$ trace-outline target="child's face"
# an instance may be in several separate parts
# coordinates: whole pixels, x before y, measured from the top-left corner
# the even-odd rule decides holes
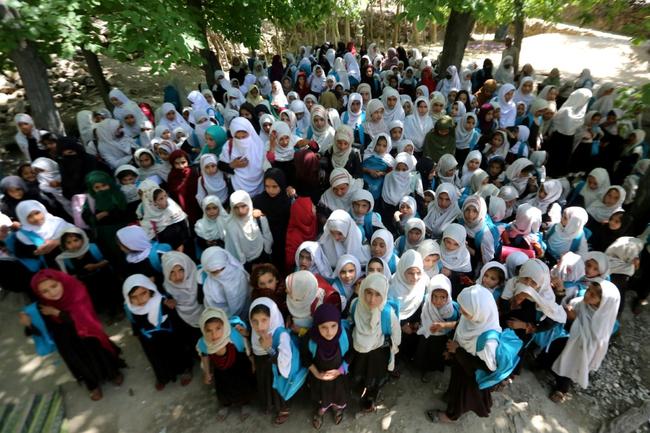
[[[451,252],[456,250],[461,247],[460,246],[456,241],[450,238],[447,237],[443,239],[443,240],[445,247],[446,250]]]
[[[585,262],[585,276],[588,278],[594,278],[600,275],[598,264],[595,260],[591,259],[590,259]]]
[[[64,247],[65,251],[69,251],[74,252],[80,250],[83,245],[83,240],[79,236],[73,235],[67,235],[64,242]]]
[[[484,118],[487,123],[491,122],[494,118],[494,111],[492,110],[488,110],[490,111],[486,112]]]
[[[470,116],[468,118],[467,116],[465,123],[465,127],[466,131],[471,131],[474,129],[475,125],[475,121],[474,117]]]
[[[404,147],[404,151],[407,153],[412,155],[414,151],[414,146],[410,144],[408,144]]]
[[[372,241],[371,246],[371,252],[373,257],[383,257],[386,253],[387,250],[385,241],[381,238],[377,238]]]
[[[598,187],[598,183],[595,177],[590,175],[587,178],[587,183],[588,187],[592,190],[596,190]]]
[[[206,340],[212,343],[218,342],[222,338],[223,334],[223,322],[220,320],[214,320],[207,323],[204,327],[204,333]]]
[[[613,206],[617,204],[620,198],[620,194],[618,190],[616,189],[610,189],[606,194],[603,199],[603,203],[607,206],[609,207]]]
[[[314,125],[316,129],[321,130],[326,126],[326,121],[323,117],[319,116],[314,116],[313,121]]]
[[[483,276],[481,284],[485,287],[489,289],[493,289],[500,284],[500,279],[499,272],[495,269],[488,269]]]
[[[336,337],[339,329],[339,323],[334,321],[328,321],[330,322],[325,322],[318,325],[318,329],[320,334],[324,339],[329,341]]]
[[[47,279],[42,281],[38,284],[37,289],[40,295],[45,299],[51,301],[55,301],[61,299],[64,291],[62,283],[58,281],[51,279]]]
[[[494,162],[489,164],[488,169],[490,176],[495,177],[502,173],[501,166],[499,163]]]
[[[344,242],[346,238],[345,237],[340,231],[332,230],[331,229],[330,233],[333,239],[337,242]]]
[[[387,98],[387,104],[390,109],[394,108],[397,104],[397,97],[393,96],[391,96]]]
[[[417,106],[418,112],[420,116],[424,116],[427,114],[428,110],[427,104],[423,102],[419,102]],[[434,106],[434,110],[436,106],[436,104],[435,103]]]
[[[428,271],[429,270],[433,269],[433,268],[437,263],[439,259],[440,256],[437,254],[430,254],[423,258],[423,261],[424,269]]]
[[[23,122],[19,122],[18,124],[18,128],[22,134],[28,136],[31,134],[33,129],[33,125],[29,123]]]
[[[133,126],[136,122],[136,118],[131,114],[127,114],[123,119],[126,125]]]
[[[308,251],[304,250],[299,253],[299,266],[300,270],[309,270],[311,267],[312,263],[312,259],[311,255]]]
[[[152,292],[148,289],[144,287],[138,286],[132,290],[129,294],[129,301],[133,306],[137,307],[141,307],[147,304],[147,303],[152,297]]]
[[[153,161],[150,155],[145,153],[141,155],[140,155],[138,159],[139,163],[142,168],[148,168],[152,166],[153,165]]]
[[[608,221],[608,225],[609,229],[615,231],[619,230],[622,226],[623,219],[623,215],[622,213],[618,213],[613,215],[612,215]]]
[[[270,316],[267,315],[261,312],[258,313],[251,316],[251,326],[255,332],[259,335],[266,335],[270,327]]]
[[[21,169],[20,175],[22,179],[28,182],[32,182],[36,180],[36,175],[34,171],[31,167],[32,166],[26,166]]]
[[[546,198],[548,194],[546,192],[544,188],[544,185],[542,184],[539,189],[538,192],[538,198],[542,200]]]
[[[336,143],[336,145],[338,149],[340,152],[344,152],[347,151],[350,146],[350,142],[349,144],[346,140],[337,140]]]
[[[272,123],[266,122],[267,123],[263,123],[262,126],[263,131],[267,134],[269,134],[272,127]]]
[[[31,225],[40,226],[44,224],[45,220],[45,216],[43,212],[39,211],[34,211],[29,214],[27,218],[27,222]]]
[[[106,183],[95,183],[94,185],[93,183],[93,188],[94,192],[97,192],[106,191],[110,189],[110,185]]]
[[[353,284],[356,279],[356,268],[352,263],[348,263],[342,267],[338,275],[341,281],[345,284]]]
[[[21,188],[11,187],[6,189],[6,193],[12,198],[16,200],[22,200],[24,196],[25,191]]]
[[[267,272],[263,274],[258,278],[258,282],[257,284],[259,289],[276,290],[278,282],[277,278],[271,272]]]
[[[404,273],[404,276],[405,280],[409,285],[413,285],[417,283],[420,279],[422,275],[422,273],[420,269],[416,267],[410,267],[412,268],[408,268]]]
[[[435,198],[435,196],[430,193],[425,192],[424,195],[424,204],[428,206]]]
[[[441,136],[445,136],[449,135],[450,131],[450,129],[440,129],[436,130],[436,133]]]
[[[349,184],[345,183],[341,184],[334,187],[332,187],[333,193],[338,197],[344,197],[347,193],[349,189]]]
[[[456,167],[453,167],[445,172],[444,175],[446,177],[451,177],[455,174],[456,170]]]
[[[235,214],[238,218],[243,218],[247,216],[249,211],[249,206],[243,203],[239,203],[234,206],[234,210]]]
[[[565,215],[563,214],[561,218],[560,225],[561,223],[562,227],[566,227],[569,221],[569,218]]]
[[[592,127],[593,126],[600,124],[602,118],[603,117],[599,114],[592,116],[591,123]]]
[[[209,163],[204,166],[203,170],[205,175],[210,176],[212,176],[216,174],[218,170],[218,167],[216,163]]]
[[[413,211],[409,204],[405,203],[400,203],[399,210],[403,217],[409,217],[413,215]]]
[[[584,303],[597,309],[600,305],[602,297],[602,290],[599,284],[591,282],[584,296],[583,301]]]
[[[445,192],[441,192],[438,196],[437,200],[439,208],[442,209],[446,209],[450,206],[451,202],[449,195]]]
[[[377,291],[370,288],[366,288],[363,294],[366,305],[371,309],[376,309],[380,307],[383,301],[382,295]]]
[[[525,108],[526,108],[524,104],[517,104],[517,110],[516,112],[518,117],[523,116],[525,113]]]
[[[504,99],[507,103],[508,102],[513,98],[514,94],[514,90],[511,90],[504,95]]]
[[[381,108],[372,113],[371,118],[372,121],[374,122],[378,122],[383,118],[384,110],[385,109]]]
[[[379,154],[384,154],[387,150],[387,143],[385,139],[383,138],[379,138],[381,139],[378,139],[375,145],[375,152]]]
[[[422,232],[420,229],[414,228],[409,231],[407,235],[409,244],[415,244],[419,242],[422,236]]]
[[[162,191],[157,194],[157,195],[154,201],[155,206],[160,209],[166,209],[168,205],[168,196],[166,192]]]
[[[167,161],[168,161],[169,157],[169,153],[163,148],[159,147],[157,153],[158,151],[158,155],[162,160]]]
[[[431,301],[432,305],[438,309],[439,309],[443,307],[447,304],[448,298],[448,292],[442,289],[436,289],[432,291],[431,297]]]
[[[272,198],[273,198],[279,195],[281,191],[281,189],[278,183],[272,179],[268,178],[264,180],[264,184],[265,192]]]
[[[494,111],[493,116],[493,118],[498,120],[499,118],[500,120],[500,108],[496,108]]]
[[[477,159],[472,159],[468,162],[467,166],[468,170],[473,172],[474,171],[479,168],[480,164],[479,160]]]
[[[502,134],[498,133],[500,134],[495,134],[491,140],[491,144],[493,148],[498,148],[502,146],[503,142],[503,138]]]
[[[131,174],[124,174],[120,179],[120,183],[123,185],[132,185],[136,183],[137,178],[135,175]]]
[[[457,103],[454,103],[451,108],[450,115],[453,117],[457,116],[459,111]]]
[[[529,277],[518,277],[518,282],[533,288],[533,289],[538,290],[539,288],[539,284]]]
[[[406,163],[401,162],[396,165],[395,170],[399,172],[404,172],[408,171],[408,167]]]
[[[218,206],[214,204],[208,204],[205,209],[205,214],[208,218],[213,219],[217,218],[219,216],[220,210]]]
[[[390,135],[392,140],[399,140],[402,135],[402,128],[397,127],[390,130]]]
[[[479,213],[477,209],[473,206],[468,206],[468,207],[464,209],[463,213],[465,221],[469,223],[473,223],[477,220]]]
[[[180,265],[175,265],[171,270],[169,275],[169,279],[172,283],[177,284],[179,284],[183,282],[185,278],[185,273],[184,268]]]
[[[56,154],[57,146],[57,142],[53,140],[43,140],[43,144],[44,144],[46,149],[52,154]]]
[[[378,273],[383,274],[384,269],[383,265],[380,262],[374,261],[370,263],[369,263],[367,267],[367,273],[369,274],[374,273]]]
[[[353,208],[353,212],[358,216],[364,215],[364,216],[369,212],[370,208],[370,204],[369,202],[364,200],[359,200],[361,201],[356,201],[352,203]]]

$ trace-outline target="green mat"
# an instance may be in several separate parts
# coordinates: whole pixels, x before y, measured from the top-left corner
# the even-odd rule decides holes
[[[62,395],[60,389],[53,392],[34,396],[26,401],[16,404],[0,405],[0,433],[65,433],[66,431],[64,424],[65,414]]]

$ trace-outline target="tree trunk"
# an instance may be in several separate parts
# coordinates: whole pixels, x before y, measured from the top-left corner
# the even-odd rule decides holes
[[[515,74],[519,71],[519,60],[524,33],[525,20],[524,11],[524,7],[523,0],[514,0],[515,13],[514,30],[514,37],[513,44],[517,49],[517,53],[515,56],[513,65]]]
[[[416,46],[420,44],[420,35],[417,26],[417,20],[414,20],[412,23],[413,41]]]
[[[351,41],[351,36],[350,21],[349,17],[346,17],[344,23],[344,30],[345,42],[346,44]]]
[[[395,20],[394,25],[394,29],[392,39],[392,45],[393,47],[397,47],[399,43],[400,23],[400,3],[398,3],[396,7]]]
[[[104,75],[102,67],[98,57],[95,53],[82,47],[81,50],[87,65],[90,74],[94,81],[107,109],[112,111],[113,105],[109,100],[110,85]]]
[[[434,20],[432,23],[431,29],[432,27],[432,44],[436,44],[438,40],[438,33],[437,24]]]
[[[370,1],[367,8],[367,12],[369,15],[369,19],[368,30],[366,39],[371,42],[374,41],[373,27],[374,21],[374,16],[372,8],[372,2]]]
[[[205,17],[203,0],[187,0],[187,3],[190,8],[194,10],[197,18],[197,25],[201,33],[201,37],[204,47],[198,51],[204,60],[202,67],[205,73],[206,81],[210,89],[214,86],[215,82],[214,77],[214,73],[218,68],[218,63],[215,53],[211,50],[207,34],[207,25]]]
[[[443,74],[446,70],[448,66],[453,65],[460,69],[466,47],[468,42],[476,19],[472,12],[458,12],[452,9],[447,23],[443,45],[443,50],[440,59],[440,63],[438,69],[439,73]]]

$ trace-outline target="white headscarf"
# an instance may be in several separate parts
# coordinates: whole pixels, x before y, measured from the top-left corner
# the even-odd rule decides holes
[[[601,301],[597,310],[583,302],[582,298],[577,298],[572,303],[577,314],[577,318],[571,326],[569,339],[563,351],[552,366],[553,371],[557,374],[571,379],[583,388],[588,388],[589,372],[598,370],[607,352],[610,339],[620,304],[620,293],[616,286],[609,281],[603,280],[599,282],[601,289]]]
[[[532,162],[526,158],[520,158],[515,160],[512,164],[507,167],[505,172],[507,178],[520,194],[524,192],[527,186],[529,177],[519,177],[523,169],[530,166],[535,166]]]
[[[37,201],[33,200],[25,200],[18,203],[15,210],[17,218],[21,225],[21,230],[33,232],[45,241],[49,240],[58,239],[63,231],[73,226],[61,218],[53,215],[48,212],[44,205]],[[41,212],[44,216],[44,223],[39,226],[28,223],[28,216],[34,212]],[[20,241],[27,245],[33,245],[32,241],[22,232],[18,230],[17,236]]]
[[[138,168],[139,178],[144,180],[155,176],[159,177],[162,181],[166,181],[169,173],[171,169],[171,165],[164,165],[156,162],[156,158],[153,152],[148,149],[142,148],[137,150],[134,154],[134,159]],[[144,153],[148,154],[152,161],[152,165],[147,168],[141,167],[139,157]]]
[[[633,276],[636,270],[634,264],[634,260],[638,258],[645,245],[643,241],[637,238],[628,236],[624,236],[619,238],[608,247],[605,252],[609,259],[609,274],[620,274],[629,276]]]
[[[556,301],[555,294],[551,286],[549,268],[544,262],[538,259],[530,259],[521,266],[518,276],[520,278],[530,278],[539,286],[536,290],[520,283],[513,284],[515,280],[510,280],[501,297],[504,299],[508,299],[517,294],[523,292],[527,293],[533,300],[536,304],[537,309],[546,316],[559,323],[566,323],[566,312]]]
[[[361,123],[361,116],[363,112],[363,99],[360,94],[355,92],[350,94],[348,98],[347,109],[347,114],[348,114],[347,118],[346,125],[354,128]],[[352,103],[356,101],[361,103],[360,107],[358,112],[352,111]]]
[[[412,158],[410,154],[403,152],[398,154],[395,160],[394,166],[400,163],[404,163],[408,169],[407,171],[403,171],[393,170],[385,175],[381,194],[384,202],[395,207],[405,195],[409,195],[412,191],[411,178],[414,167]]]
[[[428,99],[424,97],[418,97],[413,105],[413,112],[411,115],[407,116],[404,122],[404,130],[403,137],[412,140],[416,150],[420,151],[422,148],[426,134],[434,128],[434,122],[432,118],[429,114],[430,106]],[[418,109],[418,104],[421,102],[425,103],[427,107],[427,114],[420,116]]]
[[[40,142],[42,133],[46,131],[40,131],[35,127],[34,122],[32,117],[24,113],[20,113],[15,116],[14,121],[17,127],[19,123],[26,123],[32,125],[32,130],[30,138],[34,138],[36,141],[39,149],[43,149],[43,146]],[[28,161],[31,160],[29,152],[29,148],[28,139],[19,129],[15,135],[15,139],[18,146],[23,153],[25,157]]]
[[[415,217],[410,217],[404,225],[404,234],[405,242],[403,254],[405,251],[418,248],[422,241],[424,241],[426,236],[426,227],[423,221],[419,218]],[[421,234],[419,239],[413,245],[409,240],[408,233],[414,229],[420,230]]]
[[[416,251],[411,249],[405,252],[402,256],[397,266],[397,270],[390,281],[389,290],[389,296],[398,300],[400,307],[399,320],[405,320],[411,317],[420,307],[424,299],[425,291],[429,278],[424,272],[422,256]],[[414,285],[408,284],[404,274],[411,268],[417,268],[421,273],[420,278]]]
[[[274,301],[266,297],[261,297],[254,300],[251,304],[249,310],[249,320],[251,320],[250,312],[259,305],[265,305],[270,311],[270,316],[268,334],[273,335],[277,329],[284,326],[284,320],[278,307]],[[267,350],[260,345],[260,335],[258,335],[254,328],[251,331],[251,345],[254,354],[259,356],[268,355]]]
[[[274,151],[276,161],[281,162],[291,161],[294,159],[295,151],[294,147],[296,142],[295,136],[292,133],[290,128],[286,122],[280,121],[275,121],[271,129],[271,134],[274,130],[276,133],[276,143]],[[279,143],[279,139],[285,136],[289,138],[288,144],[285,148]]]
[[[227,234],[225,248],[232,254],[237,254],[235,249],[239,248],[244,254],[246,261],[259,257],[264,248],[264,239],[263,234],[256,220],[253,216],[253,204],[250,196],[246,191],[238,190],[231,194],[230,199],[230,216],[226,224],[226,230]],[[242,218],[235,214],[235,207],[239,204],[245,204],[248,208],[248,212],[246,216]],[[231,245],[231,241],[238,244],[236,245]]]
[[[432,237],[436,239],[440,238],[443,232],[447,227],[451,223],[462,214],[462,213],[458,205],[458,191],[454,185],[447,183],[441,183],[436,190],[436,198],[430,205],[426,216],[424,220],[426,226],[432,233]],[[441,193],[447,193],[451,203],[446,209],[441,209],[438,204],[438,198]]]
[[[281,83],[278,81],[274,81],[272,84],[272,99],[271,104],[280,108],[284,108],[288,105],[288,101],[284,93]]]
[[[365,266],[369,258],[369,253],[367,247],[362,245],[362,241],[361,232],[352,218],[345,210],[339,209],[332,212],[324,226],[323,233],[318,241],[329,263],[337,263],[340,256],[344,254],[350,254],[354,256]],[[344,240],[341,242],[336,241],[331,235],[331,231],[337,231],[343,234]]]
[[[565,227],[560,223],[554,225],[555,229],[553,235],[548,237],[547,242],[552,251],[558,254],[561,254],[569,250],[572,242],[582,231],[588,220],[588,214],[582,207],[571,207],[564,209],[563,216],[567,218],[568,221]]]
[[[515,88],[511,83],[506,83],[499,88],[498,93],[497,99],[500,109],[500,113],[499,126],[502,128],[513,126],[515,125],[516,115],[516,105],[514,101],[514,96],[508,101],[505,100],[505,95],[509,92],[515,90]]]
[[[367,353],[383,345],[385,338],[382,331],[381,320],[381,313],[387,301],[388,281],[383,274],[373,273],[364,278],[359,290],[360,294],[353,317],[354,326],[352,335],[353,339],[353,346],[356,351],[360,353]],[[371,289],[379,293],[382,297],[382,304],[376,308],[371,308],[366,304],[364,294],[365,289]],[[391,339],[394,347],[396,339],[399,345],[400,338],[399,335],[392,335]]]
[[[248,137],[244,139],[233,138],[233,141],[232,151],[229,158],[225,158],[226,161],[231,161],[238,157],[246,157],[248,160],[248,166],[235,169],[235,174],[231,177],[234,190],[243,190],[254,196],[262,192],[263,188],[263,182],[265,155],[265,148],[264,144],[248,119],[241,117],[237,117],[230,122],[230,130],[233,137],[237,132],[242,131],[248,132]],[[224,146],[221,159],[224,159],[222,155],[229,153],[229,146]]]
[[[471,117],[474,119],[474,124],[477,125],[478,121],[477,116],[473,113],[465,113],[462,117],[459,125],[455,129],[456,145],[458,149],[467,149],[472,144],[471,142],[474,135],[475,128],[468,131],[466,130],[467,119]],[[479,151],[471,151],[480,153]],[[459,102],[460,106],[462,104]]]
[[[61,271],[69,273],[65,263],[66,259],[69,259],[83,257],[88,251],[90,247],[90,241],[85,231],[75,226],[72,226],[60,232],[59,239],[61,239],[67,234],[73,234],[81,237],[82,241],[82,245],[78,250],[74,251],[65,250],[63,242],[61,242],[61,247],[62,251],[55,259]],[[7,218],[5,214],[0,214],[0,219],[3,217]],[[12,223],[9,219],[7,226],[11,226]],[[1,223],[0,227],[2,227]]]
[[[507,83],[509,84],[514,82],[514,73],[513,60],[512,56],[507,55],[503,57],[499,65],[497,70],[494,75],[494,79],[500,84]],[[505,65],[507,63],[511,66],[506,69]]]
[[[163,299],[156,286],[148,277],[142,274],[135,274],[130,276],[124,281],[122,289],[125,302],[127,307],[133,315],[146,315],[148,321],[152,326],[157,327],[167,319],[167,315],[161,316],[161,303]],[[154,293],[144,306],[135,306],[130,301],[129,293],[136,287],[142,287]]]
[[[597,251],[590,251],[582,256],[583,261],[586,268],[587,261],[592,260],[596,262],[598,266],[599,274],[598,276],[589,278],[585,276],[586,281],[598,281],[598,279],[608,279],[610,274],[609,256],[603,252]]]
[[[452,271],[461,272],[469,272],[472,270],[470,253],[469,252],[466,245],[466,239],[467,233],[465,228],[461,224],[453,223],[447,226],[443,233],[440,245],[441,255],[441,260],[444,267]],[[458,243],[459,247],[455,251],[450,251],[446,249],[444,241],[445,238],[449,238]]]
[[[347,71],[349,77],[355,78],[357,81],[361,81],[361,75],[359,66],[356,59],[352,53],[348,52],[344,55],[344,59]]]
[[[322,154],[326,152],[334,145],[335,128],[328,123],[328,111],[321,105],[313,105],[310,116],[311,122],[312,135],[311,139],[317,142],[319,147],[319,153]],[[320,129],[316,128],[314,121],[314,117],[319,117],[325,120],[325,127]]]
[[[461,88],[461,83],[458,74],[456,66],[451,65],[447,67],[446,72],[452,77],[441,80],[436,89],[441,92],[446,98],[449,93],[453,88],[457,90]]]
[[[114,87],[109,93],[109,98],[115,98],[123,104],[120,106],[115,106],[113,110],[113,114],[116,120],[122,121],[127,114],[133,114],[136,118],[136,124],[139,125],[144,120],[144,113],[140,109],[137,103],[131,100],[120,90]]]
[[[425,239],[419,246],[417,250],[422,257],[423,261],[430,255],[438,255],[440,258],[440,246],[437,241],[430,239]],[[425,273],[429,278],[433,278],[434,276],[439,274],[439,268],[436,263],[432,268],[428,270],[423,267]]]
[[[196,222],[195,227],[196,235],[207,241],[211,241],[225,239],[227,223],[228,223],[229,216],[223,207],[219,197],[212,195],[208,195],[202,200],[201,205],[203,212],[203,217]],[[207,206],[211,204],[217,206],[219,210],[219,214],[216,219],[212,219],[207,216],[206,211]]]
[[[218,160],[217,156],[211,153],[202,154],[199,161],[201,173],[201,177],[199,181],[199,193],[197,193],[197,199],[199,202],[205,198],[205,196],[212,195],[216,196],[221,200],[227,200],[228,196],[228,188],[222,171],[218,170],[214,175],[207,175],[204,168],[209,164],[217,164]]]
[[[370,244],[372,245],[372,243],[375,239],[380,238],[385,242],[386,251],[383,256],[380,257],[388,264],[393,256],[394,248],[394,238],[392,234],[388,230],[384,229],[379,229],[374,232],[371,238]]]
[[[126,255],[126,261],[129,263],[139,263],[148,258],[151,251],[152,245],[143,227],[131,225],[122,228],[117,231],[116,235],[120,243],[130,251]]]
[[[345,168],[346,164],[348,163],[349,157],[353,150],[354,136],[354,131],[349,125],[341,125],[335,130],[334,142],[331,151],[332,149],[331,163],[334,168]],[[339,140],[345,140],[349,145],[346,150],[340,150],[336,143]]]
[[[523,94],[522,89],[524,84],[528,82],[534,83],[534,79],[529,76],[525,76],[520,80],[518,89],[517,89],[513,98],[515,103],[516,104],[523,101],[526,105],[526,107],[530,107],[532,102],[536,97],[534,94],[534,88],[529,94]]]
[[[416,333],[427,338],[432,335],[437,336],[444,335],[449,331],[442,329],[432,333],[430,330],[431,325],[436,322],[443,322],[452,317],[455,311],[452,299],[451,281],[443,274],[437,274],[428,283],[420,318],[421,325]],[[435,290],[444,290],[447,294],[447,301],[440,309],[433,305],[433,295]]]
[[[314,274],[318,274],[326,278],[332,278],[332,267],[331,265],[325,256],[318,242],[312,241],[305,241],[300,244],[295,254],[295,265],[298,270],[300,266],[300,253],[303,251],[307,251],[311,257],[311,266],[308,270]]]
[[[614,108],[614,104],[616,97],[616,92],[612,92],[609,96],[604,94],[611,89],[615,89],[616,85],[611,82],[606,82],[599,87],[596,93],[596,100],[590,108],[595,111],[599,112],[605,118],[609,112]]]
[[[558,201],[561,197],[563,191],[562,187],[562,183],[558,180],[548,180],[542,183],[546,195],[543,199],[539,197],[539,191],[530,202],[531,205],[538,208],[544,213],[545,213],[549,210],[549,206]]]
[[[318,281],[314,275],[309,271],[303,270],[288,275],[285,280],[287,296],[286,300],[288,309],[293,321],[297,326],[305,328],[312,326],[313,319],[312,314],[312,305],[317,299],[318,301],[315,307],[322,304],[324,296],[324,290],[320,288]]]
[[[498,343],[493,340],[488,340],[483,349],[477,353],[477,340],[484,333],[491,330],[501,332],[502,329],[499,324],[499,317],[496,303],[492,294],[489,290],[480,285],[476,285],[463,289],[459,295],[457,302],[466,313],[469,318],[462,314],[455,331],[454,340],[466,351],[472,355],[476,355],[485,362],[487,367],[492,371],[496,370],[497,366],[496,359],[496,350]]]
[[[176,251],[170,251],[162,255],[162,269],[164,280],[163,286],[166,292],[176,300],[176,305],[175,309],[183,320],[190,325],[194,327],[198,327],[200,317],[203,307],[198,301],[197,296],[198,291],[197,270],[196,264],[184,253]],[[184,270],[184,280],[180,283],[175,283],[170,280],[170,274],[173,268],[178,265]]]
[[[574,135],[583,124],[585,115],[587,111],[588,104],[592,96],[591,90],[586,89],[578,89],[573,92],[552,119],[552,128],[565,135]]]
[[[538,232],[541,226],[542,220],[542,211],[528,203],[525,203],[518,207],[516,212],[515,221],[510,226],[510,231],[518,235],[527,235]]]
[[[357,258],[350,254],[344,254],[339,257],[332,275],[334,279],[338,278],[341,284],[344,293],[339,293],[341,297],[343,310],[354,294],[354,286],[357,280],[361,278],[362,270],[361,264]],[[349,264],[352,264],[355,269],[355,279],[349,284],[344,283],[339,276],[344,266]]]
[[[222,308],[230,317],[234,315],[240,316],[243,314],[250,295],[250,287],[248,281],[249,275],[244,269],[241,263],[227,251],[219,247],[210,247],[205,250],[201,257],[201,263],[205,278],[202,278],[203,284],[203,291],[205,296],[204,303],[207,306]],[[210,273],[222,269],[224,269],[215,277]]]
[[[207,350],[207,354],[213,354],[221,350],[231,342],[231,337],[232,329],[227,314],[220,308],[208,307],[200,314],[198,326],[200,327]],[[222,323],[222,332],[221,336],[217,341],[213,342],[208,339],[205,333],[206,322],[211,319],[219,319]],[[198,343],[197,346],[197,350],[201,352],[198,348]]]
[[[448,153],[442,155],[439,160],[437,166],[437,172],[441,182],[444,183],[448,183],[452,184],[458,188],[460,184],[460,180],[458,177],[458,162],[454,156],[454,155]],[[450,176],[445,176],[444,174],[453,169],[453,174]]]
[[[114,169],[121,165],[130,161],[132,157],[131,154],[132,150],[136,148],[136,144],[134,140],[126,135],[118,139],[115,135],[118,129],[121,126],[119,121],[115,119],[105,119],[96,125],[95,129],[97,136],[97,147],[102,157],[111,168]]]
[[[40,171],[37,175],[37,179],[39,183],[39,190],[50,193],[56,196],[61,195],[61,187],[54,187],[49,184],[52,182],[61,182],[61,176],[58,163],[50,158],[43,157],[39,157],[31,163],[32,168],[40,169]]]
[[[596,190],[592,190],[589,186],[586,180],[584,185],[579,194],[584,198],[584,207],[587,208],[593,203],[601,200],[610,186],[610,180],[608,171],[600,166],[590,171],[588,175],[593,177],[596,180],[597,186]]]
[[[587,213],[597,221],[603,223],[608,221],[612,214],[620,210],[625,200],[626,194],[625,189],[620,186],[616,185],[614,186],[610,186],[604,193],[600,200],[594,202],[587,207]],[[611,190],[617,190],[619,193],[619,198],[617,202],[610,206],[608,206],[603,202],[605,195]]]
[[[362,179],[354,179],[345,168],[335,168],[331,173],[329,178],[330,186],[321,197],[320,203],[331,210],[341,209],[346,210],[350,208],[353,193],[357,190],[362,188]],[[348,192],[342,197],[337,196],[333,191],[333,188],[346,183],[349,185]]]
[[[187,215],[173,199],[167,197],[167,206],[164,210],[156,206],[154,195],[156,191],[161,190],[160,186],[148,178],[138,186],[138,190],[142,192],[142,202],[139,209],[142,209],[140,224],[147,233],[150,239],[154,238],[166,228],[171,225],[178,223],[187,219]]]
[[[158,121],[158,126],[162,126],[171,131],[179,127],[183,128],[188,136],[192,134],[192,128],[178,111],[176,111],[175,106],[171,103],[167,102],[162,104],[161,109],[162,116]],[[174,114],[174,120],[169,120],[166,115],[173,110]]]
[[[400,97],[399,92],[395,89],[389,86],[384,88],[382,97],[382,101],[384,106],[384,121],[390,125],[390,123],[397,120],[401,121],[405,121],[405,113],[400,101]],[[393,97],[398,98],[395,105],[391,110],[388,106],[388,98]]]
[[[381,119],[377,122],[372,121],[372,114],[380,110],[384,109],[383,103],[378,99],[371,99],[368,103],[366,109],[366,119],[364,125],[364,133],[366,133],[373,139],[380,134],[386,134],[389,133],[387,123],[382,115]]]

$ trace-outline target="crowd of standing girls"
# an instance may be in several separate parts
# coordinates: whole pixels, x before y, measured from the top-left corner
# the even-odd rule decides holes
[[[187,386],[198,363],[205,383],[214,385],[219,404],[215,416],[224,420],[234,409],[245,420],[255,400],[280,425],[289,418],[292,396],[307,391],[313,402],[313,427],[320,428],[328,411],[339,424],[351,400],[357,400],[362,411],[374,412],[386,382],[412,368],[427,382],[441,380],[438,372],[451,368],[446,410],[425,413],[432,422],[453,422],[469,411],[488,417],[493,393],[504,388],[531,364],[551,371],[557,381],[549,397],[561,403],[574,384],[584,388],[605,357],[628,291],[636,291],[631,307],[638,314],[647,302],[649,285],[641,283],[650,263],[647,221],[633,221],[628,211],[650,163],[641,126],[615,106],[615,84],[596,84],[586,68],[575,81],[561,81],[556,69],[541,81],[530,64],[516,72],[508,54],[494,71],[491,61],[433,72],[435,64],[416,49],[389,48],[384,56],[374,43],[362,49],[342,44],[301,49],[298,57],[274,55],[269,66],[261,58],[233,59],[229,74],[217,70],[213,89],[203,84],[189,93],[172,84],[165,89],[165,103],[156,109],[132,100],[117,88],[109,93],[115,110],[81,111],[78,116],[79,137],[61,137],[38,129],[28,114],[16,115],[16,141],[27,162],[1,181],[2,287],[31,294],[32,301],[19,316],[41,356],[57,349],[73,376],[87,387],[93,400],[101,399],[103,382],[122,383],[125,363],[99,319],[126,317],[153,371],[151,381],[160,392],[173,380]]]

